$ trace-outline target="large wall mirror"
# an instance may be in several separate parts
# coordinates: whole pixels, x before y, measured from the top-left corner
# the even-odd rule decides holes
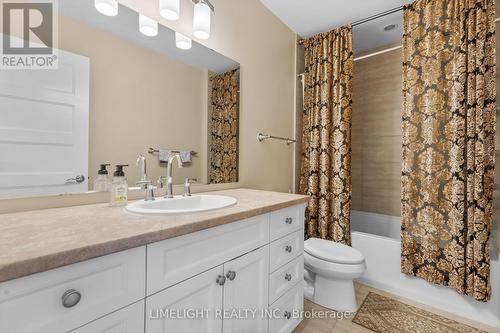
[[[129,165],[125,169],[129,187],[134,187],[143,176],[136,162],[144,156],[147,168],[147,177],[155,186],[158,178],[166,175],[166,163],[162,162],[173,152],[180,151],[183,158],[182,169],[175,163],[173,173],[174,184],[181,184],[187,176],[201,183],[238,182],[239,66],[237,62],[193,41],[189,50],[176,47],[176,32],[159,25],[157,36],[149,37],[139,31],[139,13],[121,5],[117,16],[109,17],[101,14],[94,8],[94,0],[59,0],[58,21],[58,38],[59,62],[58,69],[42,70],[0,70],[0,198],[37,196],[94,191],[94,182],[102,165],[109,164],[108,171],[111,178],[116,165]]]

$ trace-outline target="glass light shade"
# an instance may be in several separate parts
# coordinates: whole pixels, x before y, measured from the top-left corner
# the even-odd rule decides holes
[[[191,49],[192,45],[192,40],[184,35],[177,32],[175,32],[176,47],[180,49],[185,50]]]
[[[199,1],[194,7],[193,22],[193,32],[194,36],[200,39],[208,39],[210,36],[211,12],[211,8],[206,4]]]
[[[165,18],[165,19],[174,21],[175,20],[179,19],[180,7],[180,0],[160,0],[159,4],[160,8],[160,15]]]
[[[116,0],[94,0],[94,5],[97,11],[104,15],[109,16],[116,16],[118,13],[118,1]]]
[[[139,15],[139,29],[141,33],[147,36],[152,37],[157,35],[158,33],[158,23],[154,20],[144,15],[140,14]]]

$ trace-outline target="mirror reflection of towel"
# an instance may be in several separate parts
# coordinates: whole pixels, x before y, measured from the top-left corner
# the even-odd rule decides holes
[[[160,162],[168,162],[169,159],[171,155],[171,150],[159,150],[159,152],[158,157]]]
[[[184,163],[191,163],[191,160],[192,156],[191,151],[181,151],[180,154],[181,162]]]
[[[168,162],[172,154],[172,150],[159,150],[159,152],[158,157],[160,162]],[[192,152],[190,151],[180,151],[180,158],[182,163],[191,163],[192,161]]]

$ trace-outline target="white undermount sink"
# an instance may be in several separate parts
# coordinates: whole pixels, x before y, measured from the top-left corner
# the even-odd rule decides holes
[[[219,195],[194,195],[185,197],[180,196],[168,199],[162,197],[152,201],[144,201],[144,200],[131,203],[126,206],[126,210],[133,213],[151,215],[165,215],[184,214],[204,212],[224,208],[229,207],[237,203],[236,199],[231,197]]]

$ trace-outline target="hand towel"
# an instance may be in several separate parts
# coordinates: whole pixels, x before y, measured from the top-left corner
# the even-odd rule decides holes
[[[159,152],[158,157],[160,162],[168,162],[171,155],[171,151],[169,150],[159,150]]]
[[[181,162],[184,163],[191,163],[192,154],[191,151],[181,151],[180,154]]]

